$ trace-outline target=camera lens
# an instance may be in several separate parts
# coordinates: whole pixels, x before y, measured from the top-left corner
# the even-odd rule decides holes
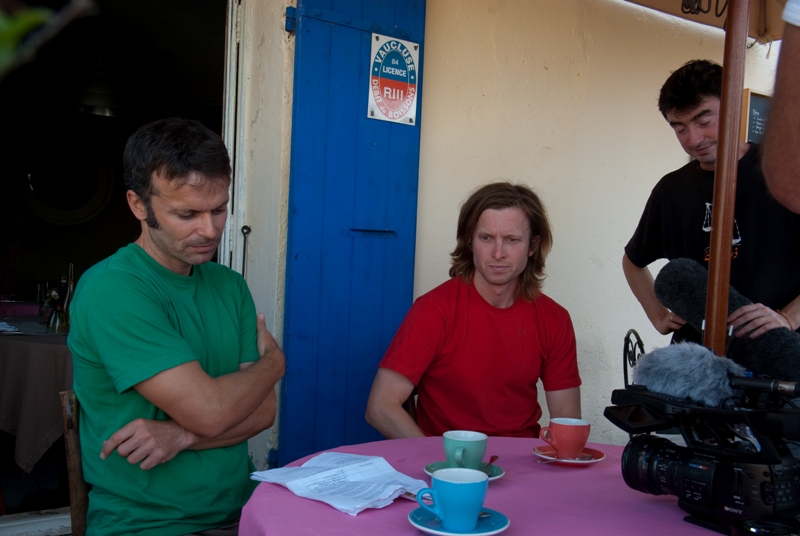
[[[714,474],[719,461],[710,456],[698,453],[676,445],[665,438],[651,435],[641,435],[632,439],[626,447],[621,460],[623,477],[627,485],[633,489],[655,495],[667,494],[674,495],[695,506],[708,507],[712,506]]]

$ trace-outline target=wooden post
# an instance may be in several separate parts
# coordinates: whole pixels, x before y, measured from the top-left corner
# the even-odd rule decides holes
[[[739,149],[739,132],[743,87],[745,52],[749,10],[749,0],[729,0],[723,64],[723,84],[721,98],[719,130],[715,176],[707,301],[704,345],[720,356],[724,356],[727,342],[728,290],[730,282],[731,248],[733,229]]]
[[[72,536],[84,536],[86,531],[86,519],[88,508],[88,497],[89,487],[83,477],[79,432],[78,427],[79,405],[73,390],[60,392],[65,439],[70,501],[71,532]]]

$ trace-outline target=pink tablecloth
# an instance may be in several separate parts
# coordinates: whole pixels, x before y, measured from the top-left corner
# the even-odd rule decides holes
[[[621,447],[595,444],[589,445],[606,453],[606,459],[594,465],[576,468],[537,463],[532,448],[545,443],[537,439],[489,437],[487,455],[500,455],[498,465],[506,471],[505,476],[490,483],[485,506],[507,515],[512,523],[503,536],[539,534],[648,535],[709,535],[710,531],[685,523],[675,496],[654,496],[631,490],[623,481],[620,468]],[[298,497],[282,486],[261,482],[244,508],[240,525],[240,534],[277,536],[336,535],[418,536],[422,534],[408,522],[407,515],[418,506],[416,502],[400,499],[385,508],[367,510],[354,517],[342,513],[323,503]],[[423,471],[424,465],[444,459],[440,437],[413,439],[391,440],[337,448],[336,451],[382,456],[398,471],[430,483],[430,478]]]

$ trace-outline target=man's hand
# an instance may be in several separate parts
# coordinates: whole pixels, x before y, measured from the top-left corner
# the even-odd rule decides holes
[[[653,324],[656,330],[663,335],[668,335],[668,334],[678,330],[687,322],[674,313],[666,310],[666,314],[657,319]]]
[[[285,358],[283,353],[274,338],[268,330],[266,326],[266,319],[263,313],[257,314],[257,347],[259,355],[261,359],[267,359],[272,361],[279,378],[283,376],[285,369]]]
[[[742,337],[748,333],[751,339],[757,337],[772,329],[781,327],[785,327],[792,330],[792,327],[784,316],[770,308],[760,304],[752,304],[741,307],[729,315],[727,320],[734,328],[734,332],[737,337]]]
[[[654,291],[654,281],[648,267],[637,267],[624,253],[622,261],[623,271],[630,288],[642,307],[651,323],[660,334],[665,335],[678,330],[684,325],[685,321],[664,307],[657,298]]]
[[[144,470],[148,470],[175,457],[179,453],[192,445],[196,437],[173,421],[161,421],[149,420],[139,418],[126,425],[116,432],[107,440],[103,442],[103,447],[100,454],[101,459],[107,459],[115,450],[131,464],[141,463],[140,468]]]

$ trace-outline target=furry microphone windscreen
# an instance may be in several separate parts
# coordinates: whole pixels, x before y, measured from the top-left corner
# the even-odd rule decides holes
[[[774,379],[800,382],[800,334],[783,327],[773,329],[755,338],[746,334],[741,337],[733,337],[726,355],[757,375],[765,375]],[[656,296],[663,305],[685,320],[697,330],[701,331],[706,308],[706,292],[708,281],[708,272],[702,265],[691,259],[682,258],[673,260],[664,266],[656,278],[654,287]],[[732,287],[729,287],[729,314],[741,307],[753,303]]]
[[[710,407],[719,407],[725,400],[733,395],[733,390],[730,385],[729,375],[742,376],[746,370],[729,359],[718,357],[708,349],[695,343],[678,343],[664,348],[657,349],[641,356],[633,372],[634,383],[645,386],[651,391],[665,394],[680,398],[688,398],[696,402],[700,402]]]
[[[694,259],[680,258],[671,261],[663,267],[655,279],[654,288],[657,297],[661,303],[686,321],[699,332],[702,328],[702,324],[706,310],[706,291],[708,283],[708,270]],[[742,306],[753,303],[729,286],[729,296],[728,315]]]

